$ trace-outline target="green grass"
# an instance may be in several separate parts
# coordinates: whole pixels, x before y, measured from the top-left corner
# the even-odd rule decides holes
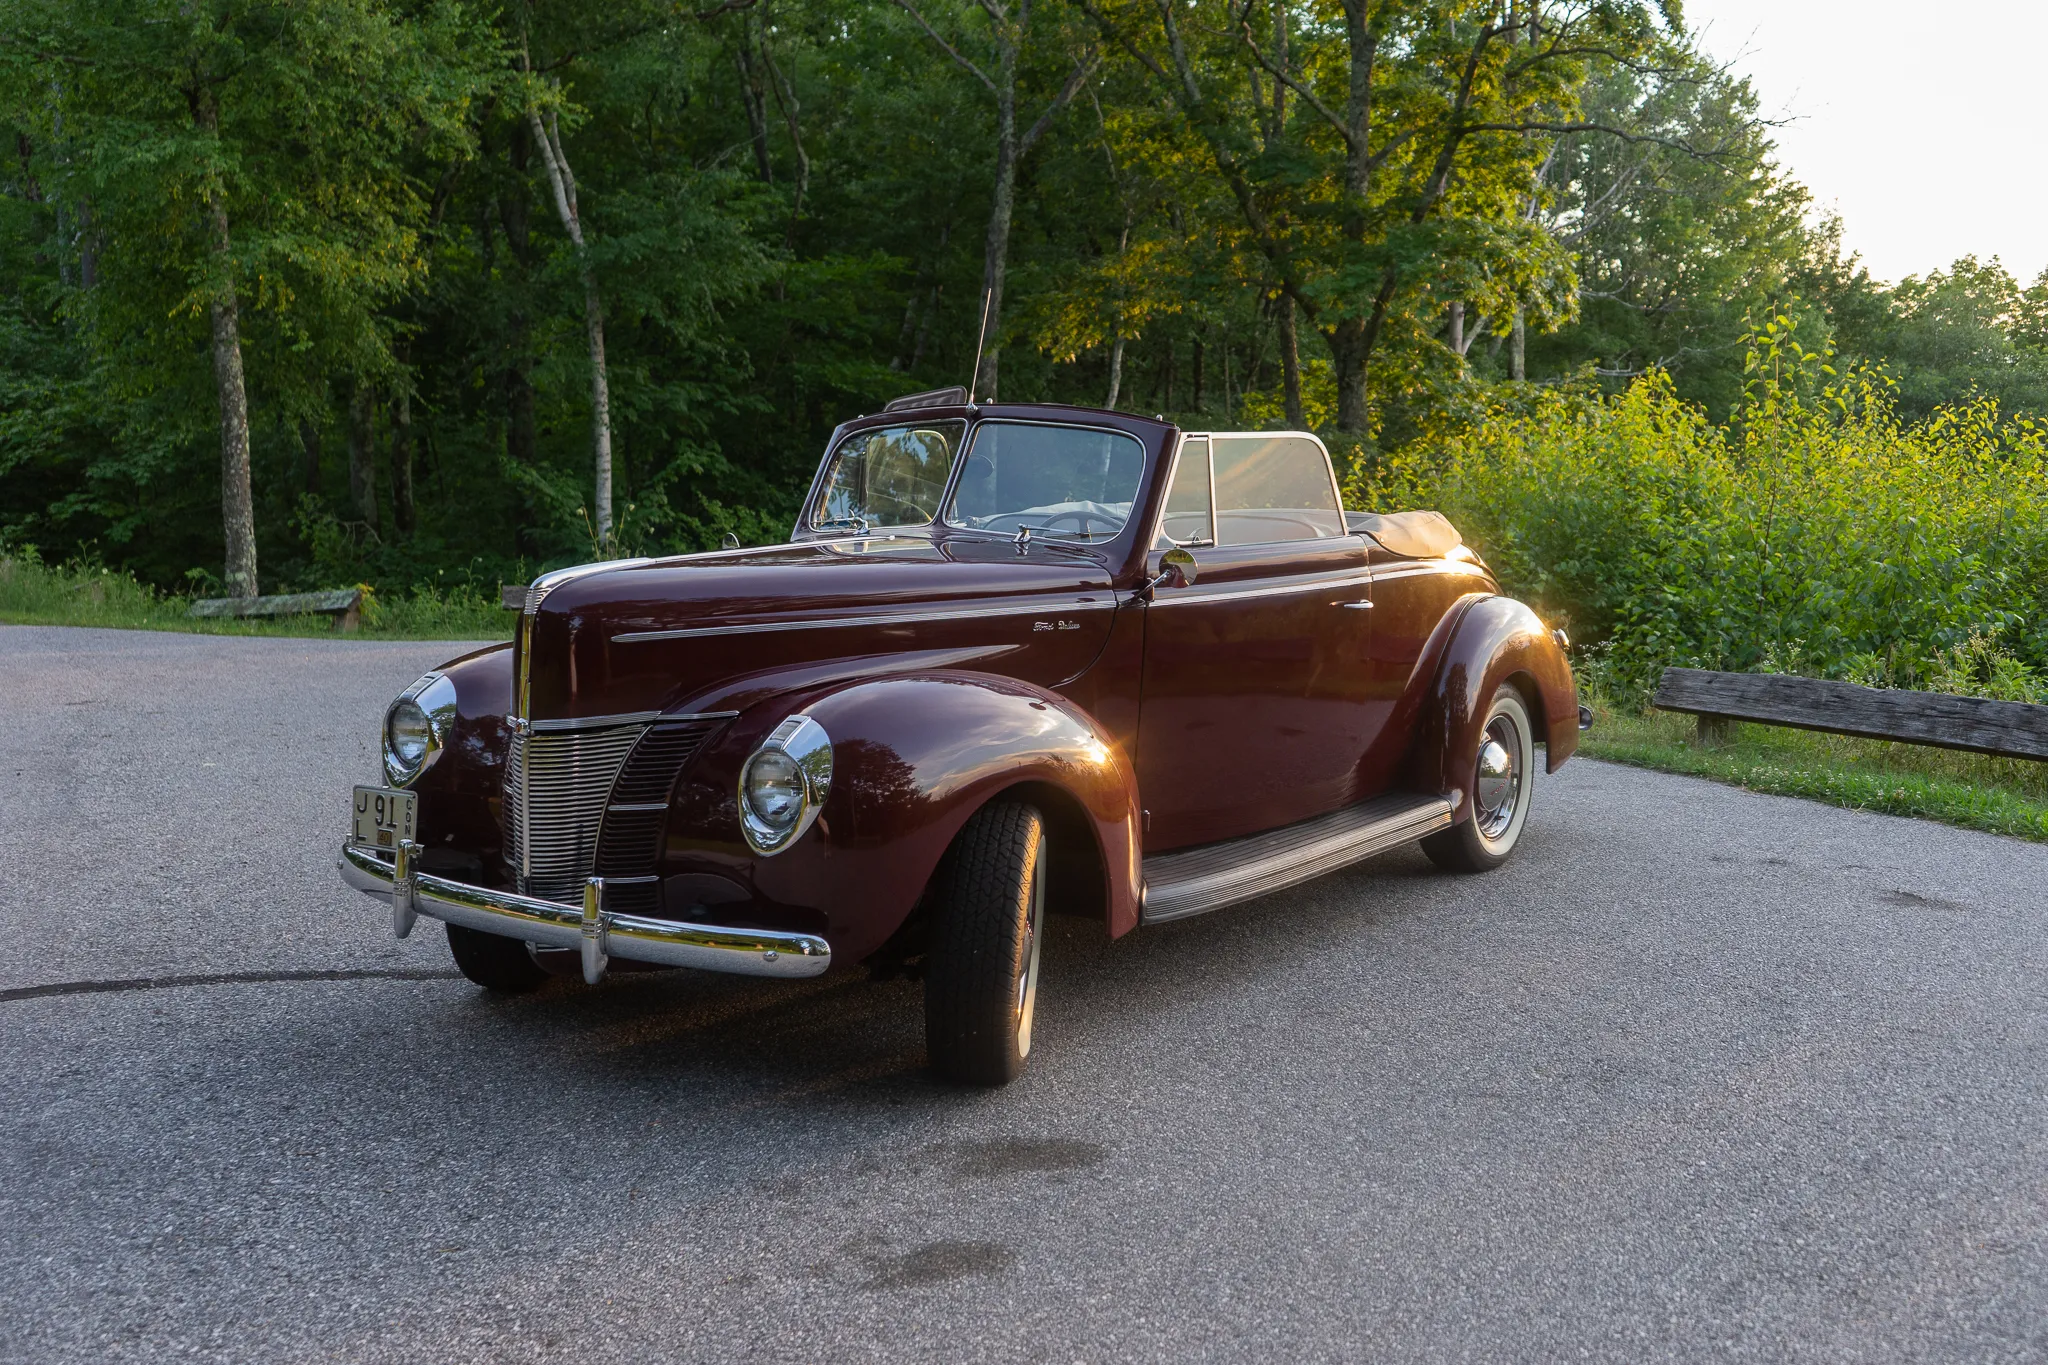
[[[1968,828],[2048,842],[2048,763],[2009,759],[1752,724],[1733,724],[1726,745],[1701,747],[1691,716],[1654,712],[1640,716],[1596,706],[1596,726],[1582,737],[1581,753],[1600,759],[1712,779],[1757,791],[1805,798],[1839,806],[1931,819]]]
[[[250,636],[333,636],[333,618],[318,615],[271,619],[196,619],[185,615],[190,599],[159,593],[126,574],[101,568],[45,565],[31,555],[0,556],[0,624],[84,626]],[[370,594],[359,633],[348,638],[463,640],[509,639],[515,617],[480,592],[458,588],[449,591],[419,590],[405,594]]]

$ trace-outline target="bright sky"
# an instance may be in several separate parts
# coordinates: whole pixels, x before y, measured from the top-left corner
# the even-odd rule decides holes
[[[1847,248],[1861,253],[1873,276],[1890,281],[1944,267],[1960,255],[1997,256],[2024,284],[2048,266],[2048,81],[2043,74],[2048,45],[2048,4],[2041,0],[1948,0],[1935,4],[1871,0],[1684,0],[1685,17],[1709,54],[1751,78],[1766,117],[1792,120],[1775,132],[1780,162],[1812,192],[1817,207],[1840,212]]]

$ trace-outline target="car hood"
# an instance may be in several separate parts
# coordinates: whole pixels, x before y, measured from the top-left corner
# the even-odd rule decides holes
[[[527,718],[538,723],[662,712],[737,711],[769,695],[847,678],[934,668],[978,668],[1053,687],[1087,670],[1108,637],[1117,602],[1107,564],[1079,547],[1049,543],[1027,546],[983,538],[874,537],[824,541],[590,567],[547,592],[522,622],[515,671]]]

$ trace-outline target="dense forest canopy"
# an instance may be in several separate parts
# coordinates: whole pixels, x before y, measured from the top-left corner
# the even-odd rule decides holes
[[[968,381],[985,301],[992,312],[981,394],[1124,407],[1210,425],[1309,426],[1322,432],[1364,490],[1385,470],[1563,392],[1618,391],[1651,372],[1718,421],[1744,401],[1746,338],[1784,318],[1808,348],[1879,366],[1903,418],[1982,397],[2009,414],[2048,415],[2048,278],[2023,288],[1995,261],[1966,260],[1890,287],[1871,280],[1779,165],[1753,92],[1700,55],[1673,0],[743,0],[585,6],[413,0],[0,0],[0,544],[119,565],[158,585],[249,593],[367,580],[398,589],[457,578],[488,584],[593,555],[779,539],[834,423],[910,390]]]

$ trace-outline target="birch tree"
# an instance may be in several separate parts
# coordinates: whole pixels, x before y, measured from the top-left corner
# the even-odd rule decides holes
[[[572,245],[584,291],[586,337],[590,364],[595,535],[601,552],[610,553],[613,548],[613,467],[609,385],[605,351],[604,316],[600,289],[580,217],[576,181],[561,142],[557,112],[551,106],[544,115],[537,104],[530,104],[526,114],[535,145],[539,150],[557,214]]]

